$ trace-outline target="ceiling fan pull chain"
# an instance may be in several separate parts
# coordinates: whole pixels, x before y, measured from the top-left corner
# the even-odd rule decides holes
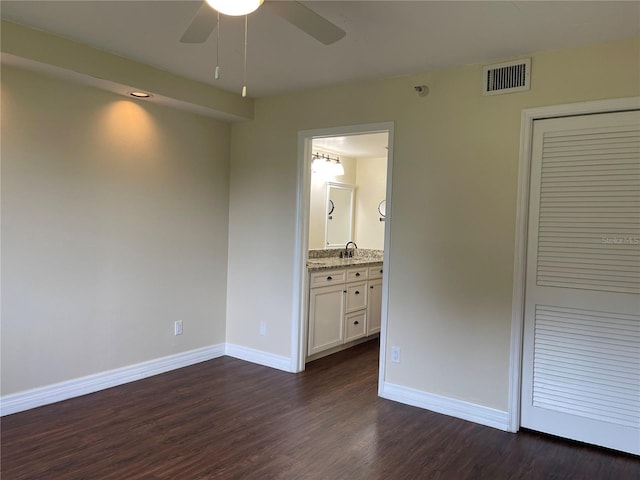
[[[219,54],[220,36],[220,14],[221,13],[217,12],[217,29],[216,36],[217,34],[216,47],[216,65],[214,75],[214,77],[217,81],[220,77]]]
[[[246,81],[247,61],[247,47],[248,15],[245,15],[245,21],[244,44],[244,69],[243,78],[242,97],[246,97],[247,93]]]

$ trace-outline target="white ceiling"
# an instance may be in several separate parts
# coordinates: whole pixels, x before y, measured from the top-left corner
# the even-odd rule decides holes
[[[313,139],[312,144],[312,150],[318,149],[350,157],[362,158],[369,157],[374,158],[387,157],[388,133],[376,133],[329,137],[317,138]]]
[[[546,50],[598,43],[640,35],[640,2],[588,1],[552,2],[458,1],[311,1],[304,4],[347,31],[346,38],[326,47],[264,8],[249,16],[248,85],[250,97],[266,96],[349,82],[417,73],[450,66],[484,62]],[[198,1],[2,1],[0,9],[3,18],[52,33],[233,92],[240,92],[242,82],[243,19],[224,16],[221,27],[220,60],[222,79],[213,80],[216,51],[216,33],[203,45],[180,44],[179,39],[202,2]]]

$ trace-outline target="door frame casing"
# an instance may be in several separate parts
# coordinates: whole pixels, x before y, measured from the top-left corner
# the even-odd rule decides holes
[[[508,422],[508,431],[516,432],[520,429],[521,403],[521,392],[524,320],[526,264],[530,189],[531,155],[534,121],[544,119],[626,111],[640,109],[640,97],[621,98],[524,109],[521,114],[521,122],[518,185],[516,221],[512,307],[508,404],[509,411]]]
[[[312,141],[315,138],[358,135],[384,132],[388,133],[387,167],[386,190],[387,210],[384,233],[384,249],[383,264],[389,265],[391,219],[392,177],[394,130],[395,122],[383,122],[299,131],[298,136],[296,231],[294,255],[294,271],[292,317],[291,356],[290,371],[295,373],[304,371],[306,356],[306,338],[307,332],[306,321],[308,279],[306,265],[309,231],[309,212],[310,194]],[[383,274],[379,372],[379,390],[384,381],[387,320],[388,288],[389,268],[385,268]]]

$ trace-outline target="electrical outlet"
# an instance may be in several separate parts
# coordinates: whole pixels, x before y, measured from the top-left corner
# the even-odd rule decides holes
[[[265,336],[266,334],[266,322],[264,321],[260,321],[259,328],[259,335],[261,336]]]
[[[400,363],[400,348],[396,346],[392,346],[391,349],[391,362],[396,363]]]
[[[182,320],[178,320],[174,322],[174,334],[175,336],[184,334],[183,333],[183,322]]]

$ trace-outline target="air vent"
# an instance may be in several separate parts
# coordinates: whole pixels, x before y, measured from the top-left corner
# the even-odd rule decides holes
[[[531,59],[522,59],[514,61],[486,66],[483,68],[483,95],[492,95],[509,93],[528,90],[530,89],[530,77]]]

